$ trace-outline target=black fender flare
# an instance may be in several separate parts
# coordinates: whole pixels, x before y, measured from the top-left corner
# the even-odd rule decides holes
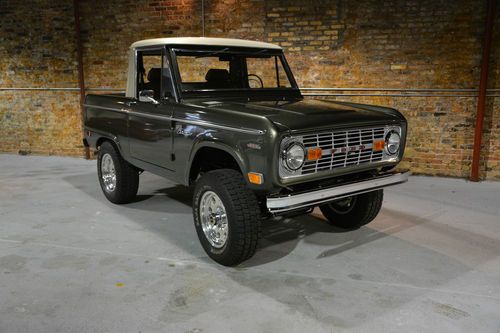
[[[189,178],[193,162],[198,152],[203,148],[209,147],[210,148],[219,149],[229,154],[235,160],[243,174],[246,174],[246,170],[248,169],[248,164],[243,154],[229,145],[222,142],[208,141],[204,140],[194,142],[193,147],[189,156],[188,163],[185,173],[184,179],[186,184],[189,184],[190,179]]]
[[[96,150],[100,144],[97,144],[104,141],[111,141],[117,148],[122,157],[124,157],[124,153],[123,148],[118,137],[110,133],[106,133],[91,131],[92,132],[92,136],[96,136],[96,139],[91,140],[95,142],[95,146]],[[86,138],[87,142],[89,142],[88,138],[87,140]]]

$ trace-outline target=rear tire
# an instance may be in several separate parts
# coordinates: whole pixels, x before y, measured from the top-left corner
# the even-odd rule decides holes
[[[113,203],[118,204],[130,203],[135,197],[137,193],[139,182],[139,170],[124,160],[116,148],[109,142],[104,142],[100,147],[97,160],[98,179],[102,190],[107,199]]]
[[[248,188],[244,179],[240,173],[231,169],[222,169],[208,172],[197,181],[193,196],[193,211],[195,227],[200,241],[206,253],[215,261],[225,266],[234,266],[246,260],[254,255],[260,234],[260,209],[255,194]]]
[[[383,200],[383,189],[374,191],[342,199],[320,206],[320,210],[331,225],[346,229],[356,229],[371,222],[378,214],[381,208]]]

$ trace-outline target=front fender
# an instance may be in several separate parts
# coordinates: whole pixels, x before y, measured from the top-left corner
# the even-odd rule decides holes
[[[231,155],[238,165],[243,174],[246,174],[248,169],[248,161],[245,155],[241,151],[238,146],[234,146],[217,139],[213,137],[208,137],[206,133],[197,137],[194,142],[190,153],[188,159],[187,167],[185,171],[184,178],[186,185],[189,181],[190,172],[193,162],[198,151],[205,147],[219,149]]]

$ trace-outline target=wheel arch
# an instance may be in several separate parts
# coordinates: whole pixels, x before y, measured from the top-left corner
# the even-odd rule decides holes
[[[188,185],[193,183],[193,182],[201,172],[223,168],[230,168],[238,171],[244,175],[247,168],[245,161],[239,153],[226,144],[213,142],[203,142],[196,146],[191,153],[188,166],[186,169],[185,180]],[[209,161],[204,159],[209,156],[210,157]]]
[[[122,148],[120,144],[116,139],[117,138],[112,138],[105,136],[100,136],[96,141],[95,146],[96,150],[99,150],[101,145],[105,142],[110,142],[119,152],[123,157],[123,153]]]

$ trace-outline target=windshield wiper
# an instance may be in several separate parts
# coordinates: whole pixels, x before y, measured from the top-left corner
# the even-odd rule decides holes
[[[252,53],[247,53],[250,55],[256,55],[264,53],[268,51],[268,49],[264,49],[260,50],[256,52]]]
[[[224,48],[224,49],[211,52],[201,55],[194,57],[197,58],[206,57],[211,56],[228,51],[230,49],[228,48]]]

